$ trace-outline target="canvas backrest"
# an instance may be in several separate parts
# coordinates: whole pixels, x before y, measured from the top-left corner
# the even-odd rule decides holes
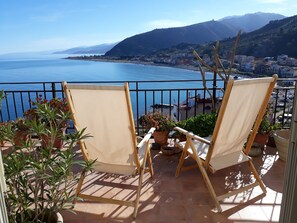
[[[224,97],[214,132],[213,144],[209,160],[225,156],[236,153],[241,153],[244,146],[258,116],[259,112],[263,113],[265,109],[276,79],[276,77],[270,77],[266,78],[246,79],[242,80],[232,81],[229,87],[230,88],[225,90],[230,92]]]
[[[97,161],[102,163],[118,165],[137,166],[136,143],[135,132],[129,94],[128,85],[122,86],[103,86],[76,84],[67,84],[67,89],[70,94],[71,100],[73,106],[75,119],[80,129],[87,127],[86,132],[90,134],[93,137],[83,140],[88,153],[88,158],[91,160],[97,159]]]

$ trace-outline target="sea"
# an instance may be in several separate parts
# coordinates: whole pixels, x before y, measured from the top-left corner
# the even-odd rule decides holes
[[[120,82],[146,81],[138,86],[141,89],[175,89],[202,88],[202,82],[196,81],[201,79],[200,72],[191,70],[172,67],[147,65],[128,63],[104,62],[81,60],[75,60],[63,59],[72,55],[44,53],[16,53],[12,54],[0,55],[0,89],[5,89],[7,86],[16,90],[24,90],[20,88],[30,88],[30,85],[6,85],[2,83],[29,82],[60,82],[65,81],[70,82],[107,81],[122,81]],[[187,95],[182,95],[181,101],[188,96],[193,96],[193,92],[189,91]],[[213,79],[212,73],[206,73],[206,79]],[[133,110],[135,110],[136,99],[132,97]],[[142,113],[147,109],[140,105],[140,112]],[[167,82],[165,81],[180,80],[180,82]],[[164,99],[163,103],[173,103],[165,100]],[[163,100],[156,100],[155,103],[159,103]],[[131,84],[130,89],[136,87]],[[160,81],[158,82],[146,82],[148,81]],[[138,104],[143,104],[140,100]],[[185,80],[191,82],[182,82]],[[209,83],[211,87],[213,83]],[[150,95],[148,100],[152,98]],[[175,100],[173,95],[173,101]]]
[[[184,69],[170,67],[146,65],[129,63],[104,62],[81,60],[75,60],[63,59],[69,56],[76,56],[78,55],[56,54],[34,53],[17,53],[13,54],[0,55],[0,74],[1,82],[28,82],[65,81],[138,81],[161,80],[200,80],[201,78],[200,72]],[[207,78],[212,78],[211,73],[207,73]]]

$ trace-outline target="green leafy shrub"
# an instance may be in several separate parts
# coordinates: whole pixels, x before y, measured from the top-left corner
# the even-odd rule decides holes
[[[206,137],[212,134],[214,129],[217,117],[218,116],[214,113],[209,113],[211,114],[200,114],[194,117],[189,118],[184,121],[183,121],[176,125],[181,125],[181,127],[188,131],[193,132],[193,133],[202,137]]]

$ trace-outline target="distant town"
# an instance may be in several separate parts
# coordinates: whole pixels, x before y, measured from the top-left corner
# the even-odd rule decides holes
[[[297,59],[283,54],[275,57],[255,58],[254,56],[240,55],[236,55],[233,66],[234,73],[242,74],[252,76],[269,76],[273,74],[277,74],[281,78],[288,78],[297,77]],[[119,57],[111,57],[95,55],[89,56],[81,56],[69,57],[66,59],[77,59],[84,60],[103,61],[126,62],[147,64],[156,65],[172,66],[196,70],[198,67],[198,61],[192,53],[179,53],[177,54],[161,54],[150,56]],[[204,62],[211,66],[213,65],[213,61],[211,57],[207,54],[202,56]],[[225,59],[221,59],[224,67],[227,68],[230,66],[230,60]]]

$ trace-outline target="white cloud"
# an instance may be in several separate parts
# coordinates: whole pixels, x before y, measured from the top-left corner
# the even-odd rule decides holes
[[[151,21],[146,24],[146,27],[149,29],[163,28],[176,27],[185,26],[186,24],[180,21],[174,20],[163,19],[161,20],[155,20]]]

